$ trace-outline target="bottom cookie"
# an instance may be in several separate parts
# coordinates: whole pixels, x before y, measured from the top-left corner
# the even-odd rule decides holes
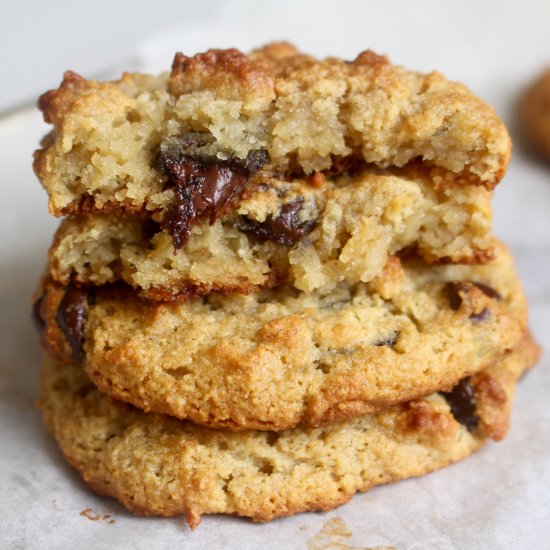
[[[258,522],[309,510],[326,510],[347,502],[355,492],[367,490],[373,486],[427,473],[462,459],[479,448],[488,438],[501,439],[506,434],[511,403],[516,380],[524,370],[535,362],[539,350],[527,336],[521,347],[493,366],[461,382],[448,394],[437,393],[346,422],[315,429],[295,429],[279,432],[249,431],[234,433],[201,427],[162,415],[149,414],[105,396],[97,390],[80,367],[61,365],[47,358],[42,380],[41,406],[45,423],[57,441],[69,463],[77,469],[90,487],[101,494],[115,497],[135,514],[168,516],[184,514],[192,529],[199,525],[201,514],[224,513],[250,517]]]

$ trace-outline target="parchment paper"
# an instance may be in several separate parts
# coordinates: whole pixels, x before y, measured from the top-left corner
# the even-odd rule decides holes
[[[31,153],[46,130],[37,112],[32,111],[0,122],[1,185],[0,228],[0,547],[13,549],[42,548],[69,549],[244,548],[355,548],[392,547],[403,549],[550,548],[550,446],[549,419],[550,371],[546,354],[537,368],[521,382],[513,415],[511,432],[505,441],[490,445],[463,462],[427,476],[376,489],[331,512],[305,514],[257,526],[246,520],[218,516],[206,517],[196,532],[191,532],[182,519],[134,518],[113,500],[97,497],[91,493],[64,460],[42,425],[35,406],[41,355],[29,318],[30,297],[44,264],[46,251],[57,222],[48,216],[46,196],[31,171]],[[491,40],[514,40],[499,53],[485,35],[477,33],[477,20],[449,30],[451,42],[461,53],[428,45],[423,36],[446,19],[442,13],[432,17],[422,3],[422,36],[412,35],[409,27],[390,28],[394,15],[377,4],[372,9],[385,34],[372,24],[373,39],[359,35],[360,25],[353,19],[348,42],[340,13],[333,45],[324,33],[299,34],[308,17],[301,12],[293,24],[286,1],[286,17],[273,9],[251,15],[248,22],[228,28],[228,10],[215,14],[201,27],[170,32],[147,42],[139,53],[144,68],[167,66],[177,42],[187,53],[212,45],[254,46],[272,37],[289,36],[315,53],[349,55],[368,45],[409,66],[427,70],[434,66],[462,80],[496,106],[503,117],[513,124],[513,98],[543,60],[540,47],[528,41],[529,29],[522,30],[522,52],[513,51],[518,42],[503,23],[502,15],[480,6],[478,16],[495,18],[505,27],[492,29]],[[547,351],[550,326],[550,166],[538,162],[517,145],[509,173],[497,190],[494,204],[496,233],[512,247],[529,298],[533,332]],[[412,4],[397,2],[402,9]],[[326,2],[318,3],[326,12]]]

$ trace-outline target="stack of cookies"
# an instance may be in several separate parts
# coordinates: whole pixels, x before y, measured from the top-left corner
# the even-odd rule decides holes
[[[463,86],[435,73],[425,75],[394,66],[370,50],[350,62],[332,58],[319,61],[286,44],[272,44],[246,55],[236,50],[213,50],[190,57],[177,53],[170,75],[125,74],[116,82],[92,82],[68,71],[59,89],[45,93],[38,103],[52,129],[35,155],[34,169],[49,195],[49,212],[63,218],[49,253],[48,271],[37,293],[33,314],[48,356],[43,376],[41,404],[45,422],[68,460],[96,492],[115,497],[136,514],[185,515],[192,528],[208,513],[238,514],[262,521],[307,510],[326,510],[375,485],[422,474],[466,457],[488,440],[505,436],[516,379],[536,360],[537,350],[527,331],[525,300],[508,250],[491,235],[491,193],[506,171],[511,147],[508,132],[493,110]]]

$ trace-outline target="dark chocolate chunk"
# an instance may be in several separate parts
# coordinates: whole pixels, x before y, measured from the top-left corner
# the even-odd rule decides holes
[[[212,225],[218,217],[222,216],[236,205],[244,191],[246,183],[250,176],[270,160],[266,150],[250,151],[245,160],[235,159],[223,160],[205,153],[204,147],[211,141],[211,137],[207,137],[203,134],[192,132],[180,138],[176,141],[172,140],[162,145],[157,159],[159,167],[168,177],[169,184],[175,188],[176,201],[174,205],[168,210],[163,225],[171,235],[176,252],[189,240],[191,223],[207,218]]]
[[[151,248],[154,248],[150,243],[154,236],[160,232],[161,232],[160,224],[149,217],[142,218],[141,224],[142,238],[150,244]]]
[[[452,413],[457,422],[461,423],[470,431],[476,429],[479,423],[479,418],[476,414],[476,399],[474,390],[470,383],[468,378],[464,378],[449,392],[441,392],[448,403]]]
[[[392,348],[394,347],[397,341],[398,335],[399,334],[396,330],[392,335],[373,344],[373,345],[378,347],[385,346]]]
[[[488,297],[494,299],[501,300],[502,296],[494,288],[482,283],[457,281],[447,283],[445,288],[451,308],[455,310],[459,309],[462,304],[463,299],[461,294],[465,294],[468,293],[471,286],[475,286]],[[486,320],[489,315],[489,311],[482,310],[479,314],[475,314],[470,317],[475,322]],[[477,315],[479,318],[475,319]]]
[[[472,323],[475,324],[485,321],[489,318],[490,314],[490,312],[488,308],[483,308],[479,313],[475,313],[471,314],[469,318]]]
[[[461,294],[467,293],[469,289],[469,285],[467,283],[458,281],[460,282],[448,282],[445,287],[445,289],[450,305],[451,309],[455,310],[459,309],[461,305],[463,300]]]
[[[269,156],[266,150],[261,149],[257,150],[251,150],[248,154],[244,161],[238,161],[243,162],[244,166],[250,175],[251,175],[260,169],[269,162]]]
[[[56,316],[56,322],[63,333],[72,350],[73,359],[79,363],[83,360],[83,334],[85,315],[85,310],[86,294],[84,290],[74,287],[68,287],[59,305]]]
[[[299,197],[285,204],[281,207],[279,215],[274,218],[270,216],[263,222],[258,222],[245,218],[240,226],[241,230],[254,235],[262,242],[267,240],[288,246],[292,246],[312,231],[316,224],[315,220],[301,222],[298,215],[304,201],[303,197]]]
[[[165,220],[161,226],[166,229],[171,236],[174,246],[175,251],[179,250],[189,239],[191,223],[196,216],[196,211],[193,204],[194,200],[192,185],[197,183],[195,179],[195,182],[190,182],[185,186],[181,186],[177,185],[175,190],[176,202],[168,211]]]
[[[46,296],[45,292],[33,303],[32,310],[32,318],[33,324],[35,328],[40,335],[42,335],[46,328],[46,323],[42,315],[41,311],[42,305]]]
[[[488,285],[484,284],[485,283],[472,282],[473,286],[474,285],[480,290],[487,296],[490,298],[495,298],[493,299],[501,300],[502,298],[501,294],[493,288]]]

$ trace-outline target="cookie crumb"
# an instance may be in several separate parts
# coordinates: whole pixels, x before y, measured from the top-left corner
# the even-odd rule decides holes
[[[113,524],[117,522],[112,516],[112,514],[108,513],[102,513],[95,510],[91,508],[87,508],[80,512],[80,516],[85,517],[92,521],[104,521],[102,520],[108,521],[109,524]]]

